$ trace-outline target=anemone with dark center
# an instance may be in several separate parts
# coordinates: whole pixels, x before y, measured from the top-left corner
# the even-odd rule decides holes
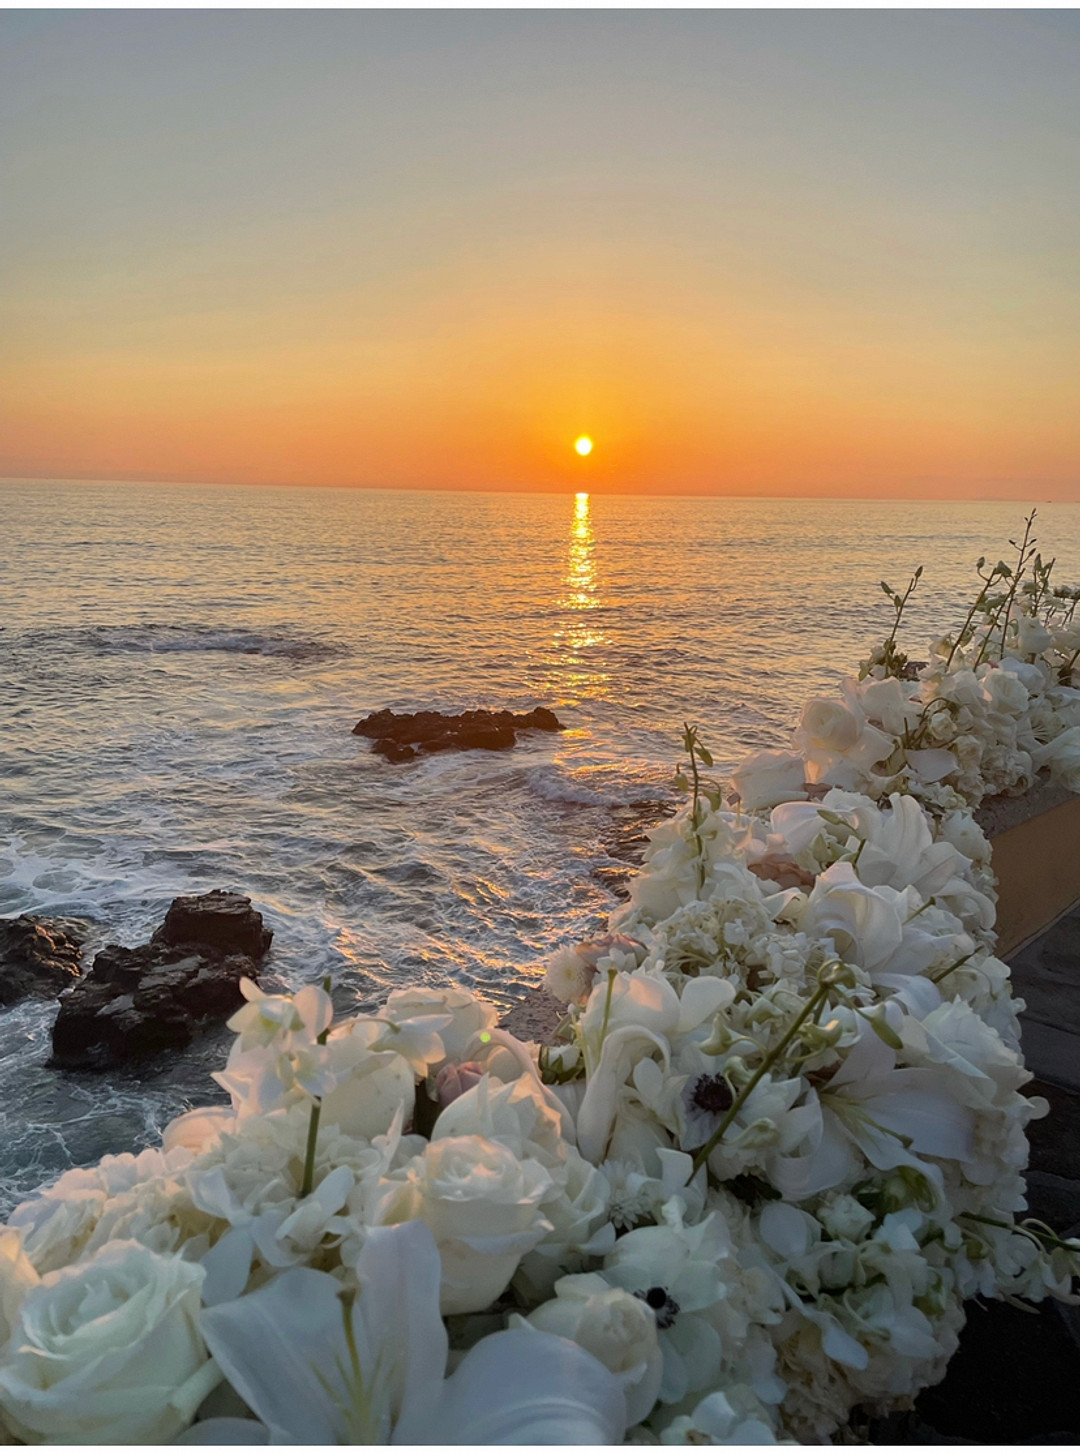
[[[654,1311],[657,1330],[664,1330],[673,1325],[680,1310],[679,1304],[673,1299],[667,1289],[661,1286],[654,1286],[648,1289],[635,1291],[633,1295],[644,1301]]]

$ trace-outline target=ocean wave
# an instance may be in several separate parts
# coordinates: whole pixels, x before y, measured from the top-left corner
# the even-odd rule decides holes
[[[549,802],[613,808],[620,807],[645,807],[669,801],[672,795],[670,789],[660,781],[643,777],[627,778],[625,771],[621,772],[614,768],[588,767],[571,771],[552,764],[544,764],[529,771],[526,776],[529,788],[537,796]]]
[[[344,648],[336,643],[302,638],[283,633],[268,633],[239,628],[151,623],[142,625],[96,626],[87,628],[81,633],[85,647],[99,654],[214,652],[283,658],[291,660],[317,660],[342,654]]]

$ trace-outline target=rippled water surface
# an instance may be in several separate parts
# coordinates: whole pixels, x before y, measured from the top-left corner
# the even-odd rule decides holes
[[[332,969],[343,1002],[369,1003],[400,983],[456,979],[505,1004],[536,978],[545,951],[597,926],[614,903],[607,880],[629,836],[665,799],[681,721],[697,721],[719,764],[786,737],[803,699],[854,667],[889,618],[879,579],[903,584],[916,563],[927,567],[905,642],[912,652],[959,617],[978,554],[999,555],[1023,518],[1023,506],[461,494],[38,483],[0,485],[0,914],[51,910],[90,921],[90,953],[107,941],[143,942],[175,894],[226,885],[249,893],[276,933],[267,971],[290,983]],[[205,1069],[222,1053],[220,1036],[142,1080],[61,1074],[45,1069],[53,1005],[29,1002],[0,1014],[0,1172],[8,1201],[55,1171],[147,1136],[189,1099],[212,1096]],[[553,706],[568,730],[523,738],[512,752],[453,754],[388,766],[350,728],[372,709]],[[1080,508],[1042,506],[1039,537],[1069,581],[1080,575]]]

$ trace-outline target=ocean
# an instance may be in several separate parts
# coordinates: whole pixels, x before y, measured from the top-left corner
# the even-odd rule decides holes
[[[752,748],[783,744],[806,696],[828,690],[886,633],[891,613],[878,581],[903,588],[916,564],[926,567],[900,638],[911,654],[961,619],[980,553],[996,560],[1021,528],[1025,505],[370,491],[52,482],[0,482],[0,914],[55,913],[89,921],[86,964],[105,942],[144,942],[175,895],[226,886],[249,894],[275,934],[264,982],[293,985],[331,972],[341,1009],[372,1005],[400,984],[459,982],[508,1007],[539,979],[545,954],[602,926],[630,845],[674,801],[670,781],[683,721],[697,723],[721,770]],[[149,1142],[186,1105],[221,1098],[208,1078],[228,1040],[219,1032],[140,1076],[61,1073],[46,1068],[55,1003],[29,1001],[0,1012],[0,1213],[64,1168]],[[391,767],[350,729],[369,710],[553,707],[567,730],[523,737],[511,752],[446,754]],[[1080,506],[1042,505],[1036,535],[1069,584],[1080,576]]]

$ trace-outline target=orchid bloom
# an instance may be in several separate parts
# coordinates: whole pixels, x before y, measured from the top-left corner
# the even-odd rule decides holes
[[[371,1230],[354,1267],[359,1290],[348,1308],[336,1277],[304,1267],[286,1272],[256,1292],[203,1312],[199,1328],[224,1376],[259,1419],[211,1418],[193,1425],[177,1442],[189,1444],[375,1444],[450,1445],[619,1443],[626,1428],[626,1400],[618,1379],[592,1355],[564,1337],[533,1330],[509,1330],[488,1335],[472,1348],[449,1379],[445,1375],[449,1339],[439,1313],[440,1257],[428,1227],[414,1221]]]

